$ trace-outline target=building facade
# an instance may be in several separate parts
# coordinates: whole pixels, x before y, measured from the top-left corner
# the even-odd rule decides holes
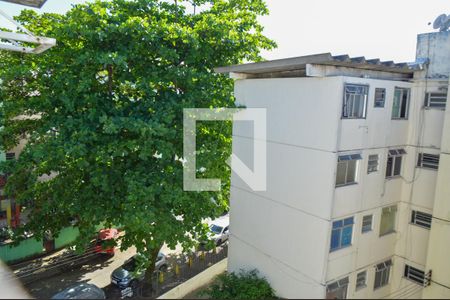
[[[267,191],[253,191],[236,174],[232,174],[231,189],[229,271],[257,269],[270,283],[281,298],[403,298],[429,296],[450,297],[450,262],[445,255],[450,247],[450,109],[447,104],[450,68],[450,32],[418,35],[417,60],[415,64],[400,64],[325,54],[220,68],[216,72],[229,73],[235,78],[235,95],[238,103],[249,108],[267,108]],[[253,147],[252,124],[245,122],[235,122],[233,129],[233,153],[251,167]],[[444,257],[447,265],[440,264]]]
[[[23,221],[24,216],[22,214],[20,205],[15,202],[14,198],[6,197],[3,190],[5,185],[7,181],[7,174],[0,174],[0,230],[7,227],[11,227],[13,228],[19,226]],[[17,159],[25,144],[25,140],[22,140],[16,148],[11,149],[7,152],[0,152],[0,161],[11,160]]]

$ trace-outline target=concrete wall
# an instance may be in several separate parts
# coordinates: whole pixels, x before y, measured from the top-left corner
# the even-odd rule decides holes
[[[450,31],[445,32],[435,32],[431,33],[419,34],[417,38],[417,45],[416,58],[419,59],[428,58],[431,62],[428,73],[427,72],[427,77],[432,78],[449,78],[450,70]]]
[[[432,281],[430,286],[425,289],[423,294],[425,298],[450,298],[450,261],[449,257],[450,241],[450,203],[449,199],[450,195],[450,128],[450,94],[447,99],[447,105],[444,117],[444,124],[443,128],[442,141],[439,170],[437,174],[437,181],[434,200],[433,219],[430,235],[428,249],[426,265],[427,269],[432,271]]]
[[[338,112],[342,105],[342,77],[334,77],[330,78],[287,78],[240,80],[235,81],[235,94],[237,103],[248,107],[267,108],[267,139],[272,142],[326,151],[334,151],[336,147],[337,120],[341,117]],[[240,126],[234,128],[233,136],[245,135]]]
[[[395,87],[413,88],[412,83],[347,77],[343,80],[348,83],[369,85],[369,97],[366,118],[353,120],[344,119],[340,120],[341,132],[339,142],[339,153],[354,152],[360,153],[363,159],[359,161],[357,184],[340,187],[336,187],[333,202],[333,219],[340,219],[351,216],[355,217],[355,223],[353,231],[352,246],[330,253],[328,258],[327,281],[332,283],[335,279],[348,276],[350,281],[348,292],[348,298],[370,298],[385,297],[393,291],[395,282],[391,276],[390,285],[374,290],[375,265],[390,258],[396,261],[396,243],[403,235],[403,219],[399,216],[408,214],[401,205],[405,180],[401,177],[389,179],[385,178],[388,150],[392,148],[404,148],[408,154],[403,158],[402,173],[405,177],[408,172],[409,164],[414,164],[415,158],[415,148],[409,146],[410,117],[406,120],[392,120],[392,110]],[[397,204],[396,232],[383,236],[379,235],[382,208]],[[386,88],[386,96],[385,107],[381,108],[374,107],[374,98],[375,88]],[[372,154],[378,154],[379,158],[378,172],[367,173],[368,158]],[[357,274],[362,271],[367,271],[367,287],[356,290],[355,282]],[[372,232],[362,233],[362,218],[366,215],[373,215]],[[403,268],[403,264],[394,263],[391,274],[397,273]],[[410,114],[418,100],[412,95],[410,106]]]
[[[281,297],[321,297],[325,295],[324,279],[326,258],[328,251],[329,222],[331,215],[331,197],[334,189],[338,122],[342,103],[343,78],[329,78],[256,79],[236,81],[236,92],[237,102],[248,107],[267,108],[267,192],[254,192],[233,172],[232,177],[231,204],[231,232],[229,260],[229,270],[234,271],[243,267],[247,269],[257,268],[269,281]],[[251,167],[252,163],[253,138],[250,125],[237,122],[233,129],[233,152],[245,163]],[[281,276],[286,273],[292,276]]]
[[[391,116],[392,110],[395,87],[412,88],[411,84],[406,82],[345,77],[343,82],[347,83],[369,85],[369,91],[367,111],[367,115],[365,119],[341,119],[341,131],[338,150],[343,151],[357,149],[373,149],[386,147],[390,146],[405,145],[407,141],[408,126],[409,124],[408,120],[392,120]],[[374,107],[374,96],[376,88],[386,88],[386,99],[384,108]],[[342,105],[343,94],[341,92],[340,104]]]
[[[424,108],[425,92],[442,92],[448,87],[447,76],[450,69],[450,51],[438,43],[448,43],[448,33],[418,37],[418,58],[423,58],[425,52],[432,61],[428,72],[418,72],[412,82],[350,77],[329,77],[237,80],[235,91],[238,103],[250,107],[264,107],[268,109],[268,129],[267,142],[268,165],[267,192],[253,192],[236,174],[232,174],[231,209],[231,231],[229,263],[230,270],[257,268],[266,277],[281,297],[324,297],[327,283],[349,276],[348,298],[391,297],[395,298],[421,296],[422,287],[403,277],[405,264],[426,271],[439,266],[439,259],[443,259],[442,247],[450,248],[445,239],[440,238],[447,225],[433,220],[432,231],[410,223],[412,210],[438,215],[443,219],[450,218],[449,189],[443,182],[450,182],[448,155],[450,151],[450,120],[448,110]],[[369,86],[369,96],[366,119],[341,119],[344,83],[364,84]],[[347,153],[360,153],[363,159],[358,162],[357,184],[334,188],[338,155]],[[332,221],[354,216],[352,246],[329,253]],[[252,164],[252,128],[247,124],[235,124],[233,135],[233,150],[248,166]],[[391,116],[395,87],[411,88],[408,120],[392,120]],[[401,177],[385,179],[388,149],[403,148],[407,153],[403,158]],[[390,258],[393,260],[390,284],[374,291],[374,265]],[[382,207],[397,205],[395,233],[379,236]],[[439,171],[416,167],[419,152],[442,155]],[[385,108],[374,108],[374,88],[386,88]],[[368,287],[355,290],[356,275],[364,270],[368,272]],[[378,172],[367,174],[368,157],[372,154],[379,154]],[[373,214],[373,231],[361,234],[362,217]],[[441,271],[440,276],[445,285],[450,277],[447,271]],[[434,295],[442,295],[442,289],[436,289]],[[437,246],[428,251],[428,244]],[[445,266],[441,270],[448,270],[450,266]]]
[[[354,297],[380,297],[388,295],[400,288],[410,288],[401,278],[405,263],[400,257],[408,254],[408,265],[419,264],[424,269],[428,231],[408,224],[412,208],[430,213],[433,204],[434,182],[437,172],[428,170],[416,170],[419,137],[426,136],[427,153],[436,153],[440,138],[443,118],[440,111],[423,111],[423,86],[418,89],[406,82],[346,77],[323,78],[257,79],[235,81],[237,102],[248,107],[267,107],[267,156],[267,192],[253,192],[236,174],[232,173],[231,209],[230,270],[257,268],[266,277],[281,297],[324,297],[326,283],[348,276],[350,280],[348,295]],[[341,119],[343,95],[344,83],[369,84],[369,97],[366,118],[355,120]],[[348,151],[361,153],[363,158],[359,163],[357,179],[358,184],[335,188],[337,156]],[[355,220],[351,247],[329,253],[332,220],[353,216]],[[252,166],[253,140],[251,124],[239,122],[233,128],[233,152],[247,165]],[[392,120],[391,116],[395,86],[412,88],[409,120]],[[392,267],[392,274],[400,274],[387,286],[373,291],[374,265],[392,257],[399,261]],[[404,148],[408,153],[404,158],[401,177],[386,180],[385,175],[387,156],[389,148]],[[379,230],[382,207],[398,204],[395,233],[380,237]],[[353,281],[360,270],[367,270],[369,287],[355,291]],[[386,88],[386,102],[384,108],[374,108],[374,88]],[[377,172],[368,174],[367,167],[369,154],[379,154],[379,168]],[[373,231],[361,234],[362,216],[373,213]],[[420,116],[423,121],[425,130],[418,130],[415,125]]]
[[[156,299],[181,299],[187,296],[191,293],[203,287],[205,287],[209,284],[212,283],[217,276],[223,273],[227,270],[227,259],[223,259],[223,260],[215,264],[208,268],[204,271],[179,285],[160,296]]]
[[[231,217],[230,271],[243,267],[247,269],[257,268],[268,278],[281,297],[299,297],[323,295],[326,283],[340,277],[351,274],[355,276],[359,269],[372,269],[374,264],[394,256],[397,233],[379,237],[379,225],[382,207],[401,202],[402,194],[402,179],[385,180],[385,171],[388,147],[408,147],[409,120],[391,120],[392,101],[395,87],[411,87],[410,83],[349,77],[332,77],[327,78],[257,79],[236,81],[236,92],[237,102],[248,107],[267,107],[267,122],[268,186],[266,192],[253,192],[236,174],[232,174]],[[341,120],[344,83],[369,84],[369,98],[366,120]],[[336,165],[339,153],[361,149],[362,158],[358,171],[358,184],[335,188]],[[355,216],[353,246],[329,254],[331,220]],[[253,150],[252,127],[248,124],[236,123],[233,132],[233,152],[251,167]],[[374,108],[373,99],[374,92],[377,87],[385,88],[387,93],[385,108]],[[362,235],[360,231],[362,217],[367,214],[374,214],[373,231]],[[367,175],[367,159],[370,154],[379,154],[379,171]],[[391,290],[386,287],[374,293],[358,291],[358,295],[384,295]],[[297,276],[291,283],[281,273],[286,272],[287,265]]]

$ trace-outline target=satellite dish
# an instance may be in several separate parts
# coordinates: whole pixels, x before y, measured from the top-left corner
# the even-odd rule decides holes
[[[438,29],[441,31],[447,31],[450,27],[450,15],[447,16],[446,14],[440,14],[433,23],[433,27],[434,29]]]
[[[442,14],[438,16],[435,20],[433,24],[433,28],[435,29],[439,29],[443,23],[447,20],[447,16],[446,14]]]

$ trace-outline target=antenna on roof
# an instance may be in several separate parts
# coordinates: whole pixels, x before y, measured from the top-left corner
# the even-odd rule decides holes
[[[448,31],[450,27],[450,15],[442,14],[438,16],[433,23],[433,28],[435,29],[439,29],[440,32]]]

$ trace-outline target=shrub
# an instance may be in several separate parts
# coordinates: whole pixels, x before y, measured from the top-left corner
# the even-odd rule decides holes
[[[238,274],[232,273],[226,273],[219,275],[215,281],[203,294],[213,299],[266,299],[275,298],[274,292],[273,290],[265,278],[259,278],[257,269],[248,272],[242,271]]]

